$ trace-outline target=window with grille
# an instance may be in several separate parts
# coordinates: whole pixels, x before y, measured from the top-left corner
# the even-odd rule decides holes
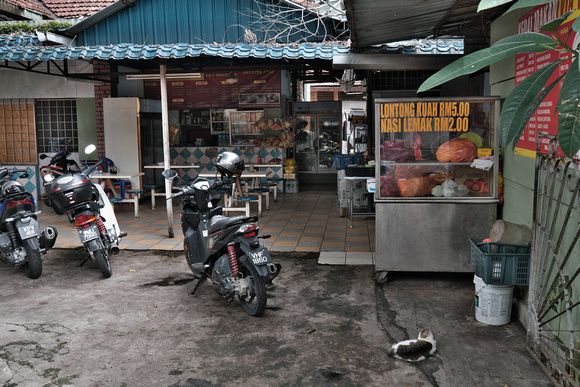
[[[54,153],[64,149],[68,149],[72,152],[78,152],[78,140],[77,123],[76,100],[72,99],[62,99],[54,100],[37,100],[35,104],[36,118],[36,125],[38,144],[38,151],[41,153]]]
[[[32,99],[0,99],[0,164],[36,164],[37,160],[37,152],[34,122],[34,104]]]

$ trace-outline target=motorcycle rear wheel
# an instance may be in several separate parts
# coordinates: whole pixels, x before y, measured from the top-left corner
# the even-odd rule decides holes
[[[112,274],[112,270],[110,262],[108,255],[104,250],[105,249],[95,250],[94,254],[97,264],[103,275],[107,278],[109,278]]]
[[[42,272],[42,261],[40,251],[35,247],[30,239],[26,239],[22,241],[22,243],[25,250],[27,262],[23,264],[23,268],[26,275],[27,276],[32,279],[36,279],[39,278]]]
[[[247,314],[254,317],[258,317],[262,316],[266,309],[267,303],[267,298],[266,287],[263,278],[258,273],[254,266],[249,261],[249,257],[244,260],[239,260],[239,270],[248,281],[250,285],[249,296],[241,295],[239,297],[242,308]]]

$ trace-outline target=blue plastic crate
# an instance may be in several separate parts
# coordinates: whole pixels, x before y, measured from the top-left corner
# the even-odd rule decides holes
[[[352,165],[361,164],[362,162],[362,156],[358,154],[354,155],[335,155],[335,169],[338,170],[344,170],[346,165]]]
[[[489,242],[483,243],[483,239],[470,239],[471,247],[471,256],[473,268],[476,275],[482,279],[485,284],[490,285],[517,285],[524,286],[528,285],[529,281],[530,254],[531,250],[531,246],[505,244]]]

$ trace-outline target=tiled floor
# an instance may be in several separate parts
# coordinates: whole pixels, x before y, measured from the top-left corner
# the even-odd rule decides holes
[[[263,210],[263,216],[258,219],[262,234],[270,234],[271,238],[264,240],[264,244],[272,251],[305,252],[313,252],[320,253],[319,264],[374,264],[375,218],[354,218],[352,228],[349,227],[348,218],[339,216],[336,190],[314,189],[292,194],[279,194],[277,202],[270,200],[270,210]],[[179,213],[179,199],[174,199],[174,238],[169,238],[166,208],[162,205],[152,212],[149,199],[143,199],[140,206],[140,217],[135,219],[132,207],[128,204],[122,206],[116,203],[115,210],[121,230],[129,234],[122,240],[120,248],[134,250],[183,250],[183,241]],[[38,216],[41,227],[49,225],[55,226],[60,231],[55,248],[76,248],[80,246],[77,234],[65,215],[59,216],[54,213],[51,208],[41,205],[42,213]]]

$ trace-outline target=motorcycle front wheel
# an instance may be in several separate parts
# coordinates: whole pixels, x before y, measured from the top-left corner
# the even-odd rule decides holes
[[[263,315],[267,305],[267,296],[266,287],[263,278],[258,273],[254,266],[249,261],[249,257],[244,260],[239,260],[239,271],[248,282],[250,288],[247,295],[240,295],[239,297],[242,308],[249,315],[255,317],[259,317]]]
[[[39,278],[42,272],[42,261],[40,252],[37,247],[35,247],[31,239],[26,239],[22,241],[22,243],[25,250],[27,262],[23,264],[23,268],[26,275],[27,276],[32,279],[36,279]]]
[[[105,249],[95,250],[94,254],[97,264],[103,275],[107,278],[109,278],[112,274],[112,270],[108,254],[103,250]]]

